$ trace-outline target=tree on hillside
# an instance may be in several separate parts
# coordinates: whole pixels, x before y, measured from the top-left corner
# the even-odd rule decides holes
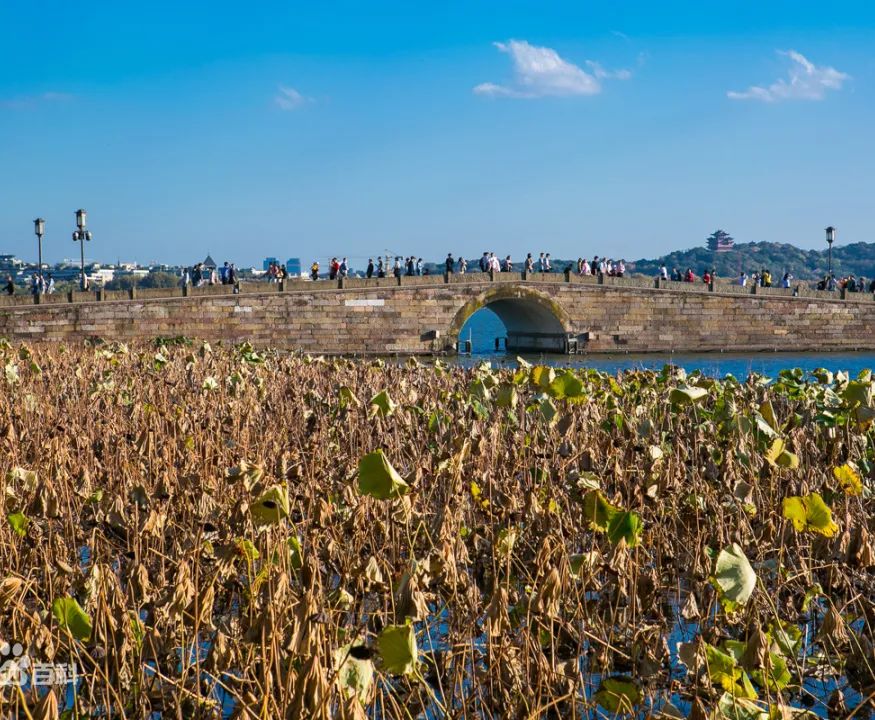
[[[631,272],[653,276],[658,272],[661,265],[665,264],[671,273],[673,268],[678,268],[682,271],[689,267],[699,274],[705,269],[716,269],[719,277],[736,277],[742,269],[749,274],[767,267],[775,277],[789,271],[797,279],[820,280],[828,270],[827,250],[802,249],[786,243],[757,242],[753,243],[736,244],[727,252],[715,253],[704,247],[698,247],[674,252],[658,258],[637,260],[629,264]],[[869,278],[875,277],[875,244],[865,243],[856,243],[833,249],[833,268],[837,275],[852,274]]]

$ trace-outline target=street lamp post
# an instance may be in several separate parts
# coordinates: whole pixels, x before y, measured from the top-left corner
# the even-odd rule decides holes
[[[832,268],[831,251],[833,243],[835,239],[836,227],[830,226],[825,229],[826,235],[826,240],[828,244],[828,258],[829,274],[832,275]]]
[[[80,288],[85,291],[86,285],[84,267],[84,242],[92,240],[92,233],[86,229],[86,222],[87,214],[84,209],[79,209],[75,212],[77,229],[72,233],[73,241],[80,243]]]
[[[44,219],[40,218],[34,219],[34,227],[35,233],[38,239],[38,274],[41,284],[43,279],[42,258],[41,244],[44,233],[45,223]]]

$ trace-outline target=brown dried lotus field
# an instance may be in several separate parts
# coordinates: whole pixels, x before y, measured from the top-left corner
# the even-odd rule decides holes
[[[0,538],[0,716],[12,718],[577,718],[643,717],[738,718],[871,717],[875,692],[875,502],[875,386],[871,377],[788,370],[776,378],[712,379],[675,370],[610,374],[523,366],[516,370],[312,358],[241,347],[213,347],[182,340],[152,345],[17,346],[0,342],[0,480],[4,505]],[[75,664],[75,682],[41,682],[36,668]]]

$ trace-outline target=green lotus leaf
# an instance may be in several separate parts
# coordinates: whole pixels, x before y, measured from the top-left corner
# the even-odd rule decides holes
[[[768,450],[764,453],[764,457],[769,464],[773,466],[783,467],[793,469],[798,468],[799,461],[797,456],[786,449],[785,441],[780,438],[775,438]]]
[[[290,514],[288,490],[285,486],[275,485],[267,489],[250,508],[250,514],[256,526],[276,525]]]
[[[370,401],[371,415],[379,414],[385,417],[389,416],[395,411],[396,405],[389,396],[387,391],[383,390],[374,396]]]
[[[591,527],[599,530],[603,532],[607,532],[611,521],[620,509],[610,504],[599,490],[591,490],[584,495],[583,504],[583,515],[585,520],[589,522]]]
[[[377,647],[382,660],[382,664],[387,673],[398,675],[408,675],[415,672],[418,655],[416,638],[413,626],[409,624],[403,625],[391,625],[384,628],[377,639]]]
[[[851,463],[846,463],[833,469],[833,475],[847,495],[861,495],[863,491],[862,481],[855,465]]]
[[[499,532],[497,541],[495,545],[496,554],[505,560],[511,556],[515,542],[517,538],[517,531],[513,528],[504,528]]]
[[[687,385],[680,385],[669,392],[669,400],[673,406],[681,406],[694,404],[704,399],[708,395],[708,391],[704,388]]]
[[[236,549],[239,554],[246,558],[250,564],[260,557],[260,553],[253,543],[248,539],[243,539],[241,538],[236,541]]]
[[[503,384],[498,389],[496,395],[496,403],[499,407],[510,408],[514,408],[517,406],[519,397],[515,386],[511,384]]]
[[[13,531],[22,538],[26,535],[27,527],[30,522],[29,518],[20,512],[15,512],[7,515],[7,519]]]
[[[551,399],[546,398],[538,406],[542,416],[549,425],[553,424],[557,421],[558,411]]]
[[[714,574],[713,578],[721,593],[722,598],[739,605],[745,605],[752,594],[757,582],[757,576],[740,546],[734,543],[728,548],[721,550],[716,559]]]
[[[637,513],[629,511],[618,511],[611,519],[608,526],[607,533],[611,543],[615,545],[619,543],[622,538],[630,548],[639,544],[640,538],[643,528],[643,524],[640,517]]]
[[[750,699],[743,698],[735,696],[729,692],[725,692],[720,698],[714,713],[711,717],[714,720],[769,720],[769,713]]]
[[[777,437],[777,433],[775,431],[758,411],[753,416],[755,429],[763,436],[769,438],[773,438]]]
[[[75,599],[68,596],[53,600],[52,612],[60,627],[69,631],[74,638],[81,641],[86,641],[90,639],[92,631],[92,620]]]
[[[785,656],[789,658],[795,656],[802,644],[803,638],[803,634],[799,627],[791,622],[784,620],[779,619],[770,621],[767,631],[767,635],[773,642],[772,649],[776,645],[778,650]]]
[[[780,427],[777,421],[773,405],[770,399],[762,403],[759,409],[760,415],[773,431],[780,432]]]
[[[704,647],[704,656],[707,673],[712,683],[721,687],[735,698],[746,698],[751,700],[756,699],[757,695],[748,675],[738,664],[733,656],[705,642]]]
[[[625,676],[605,677],[601,682],[598,691],[594,694],[593,699],[606,710],[612,713],[632,713],[634,707],[642,701],[642,695],[636,683],[630,678]]]
[[[358,398],[349,387],[344,385],[339,388],[338,393],[338,403],[341,408],[353,407],[357,407],[361,404]]]
[[[347,644],[336,650],[334,656],[336,674],[335,679],[339,691],[348,699],[356,697],[363,706],[369,701],[374,675],[374,666],[368,649],[360,642]]]
[[[549,385],[547,391],[551,396],[560,399],[578,399],[582,397],[584,386],[581,380],[572,371],[568,370],[556,376]]]
[[[360,459],[358,467],[358,488],[361,493],[381,500],[397,498],[405,494],[409,489],[408,485],[391,465],[382,450],[378,449]]]
[[[543,390],[547,390],[552,382],[555,378],[555,372],[552,367],[540,366],[531,367],[530,376],[530,382],[535,386]]]
[[[490,400],[490,391],[487,384],[483,378],[477,378],[472,381],[469,386],[468,391],[469,396],[484,402]]]
[[[867,427],[875,417],[875,384],[870,381],[860,381],[856,380],[848,382],[841,395],[845,405],[852,412],[854,417],[860,426]]]
[[[289,558],[290,566],[294,569],[301,569],[303,566],[303,549],[300,537],[295,535],[288,538],[287,545],[289,552]]]
[[[792,676],[788,668],[787,661],[779,654],[770,652],[768,655],[769,660],[768,667],[762,667],[751,672],[752,679],[761,687],[766,687],[773,691],[779,691],[785,688],[792,680]]]
[[[820,534],[826,537],[833,537],[838,531],[838,525],[833,521],[830,508],[826,504],[818,493],[811,493],[805,496],[791,496],[783,499],[783,516],[792,522],[796,530],[800,532],[806,531]]]

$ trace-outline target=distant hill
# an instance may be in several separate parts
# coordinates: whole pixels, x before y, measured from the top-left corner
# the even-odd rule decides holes
[[[826,274],[828,266],[828,250],[805,250],[789,244],[760,242],[756,243],[737,244],[728,252],[716,253],[705,247],[699,247],[673,253],[654,259],[641,259],[627,264],[631,272],[647,275],[656,275],[661,264],[665,264],[670,273],[675,268],[685,271],[689,266],[698,276],[707,268],[716,268],[719,277],[735,277],[743,270],[749,273],[765,268],[778,278],[788,271],[797,279],[817,279]],[[838,276],[851,275],[875,278],[875,243],[861,243],[833,247],[832,258],[833,272]]]

